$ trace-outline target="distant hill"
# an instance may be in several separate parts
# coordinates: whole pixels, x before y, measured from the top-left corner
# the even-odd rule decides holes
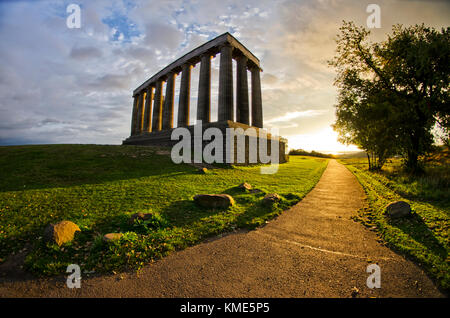
[[[354,152],[349,152],[336,155],[335,157],[339,159],[347,159],[362,158],[366,158],[367,156],[365,151],[358,151]]]
[[[423,158],[425,162],[433,162],[443,164],[450,164],[450,149],[447,145],[436,146],[436,150],[428,154]],[[367,156],[365,151],[357,151],[355,152],[348,152],[334,155],[335,158],[340,159],[347,159],[366,158]]]
[[[293,149],[289,151],[289,155],[294,155],[292,156],[298,155],[307,156],[311,156],[323,158],[335,158],[337,157],[331,154],[327,154],[315,151],[314,150],[310,152],[306,151],[302,149]]]

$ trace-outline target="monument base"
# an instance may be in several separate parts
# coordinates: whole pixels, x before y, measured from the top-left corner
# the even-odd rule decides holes
[[[191,139],[191,150],[196,151],[195,142],[202,145],[202,152],[206,146],[212,142],[211,140],[204,140],[203,136],[206,129],[211,128],[217,128],[222,134],[221,149],[217,149],[224,164],[231,164],[244,165],[262,163],[267,163],[267,157],[271,157],[271,163],[284,163],[288,161],[287,148],[287,139],[278,136],[274,136],[260,132],[260,128],[255,127],[232,121],[217,121],[219,122],[205,123],[198,125],[192,125],[185,127],[190,133]],[[180,140],[171,140],[172,133],[175,128],[171,129],[153,132],[147,132],[137,135],[131,136],[123,141],[122,145],[136,145],[153,146],[172,147],[180,142]],[[233,128],[235,133],[233,143],[227,142],[227,128]],[[272,145],[277,146],[278,150],[277,158],[275,158],[276,152],[272,158]],[[229,155],[233,153],[233,158]],[[199,133],[201,126],[201,134]]]

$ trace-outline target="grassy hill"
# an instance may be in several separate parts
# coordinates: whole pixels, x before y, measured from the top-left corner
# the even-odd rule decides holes
[[[320,178],[327,164],[327,159],[296,156],[288,163],[280,165],[278,173],[271,175],[261,175],[259,166],[211,169],[205,174],[199,174],[196,168],[186,164],[174,165],[167,153],[156,148],[136,146],[60,145],[44,145],[40,146],[22,146],[0,147],[0,263],[27,245],[26,269],[39,274],[53,275],[64,272],[68,264],[79,264],[82,270],[105,272],[130,268],[138,268],[173,251],[197,243],[207,237],[239,228],[254,228],[274,217],[303,198],[314,186]],[[78,224],[82,231],[76,235],[74,241],[58,247],[43,240],[42,233],[45,225],[67,219]],[[226,193],[232,195],[236,201],[236,205],[228,209],[207,209],[196,206],[192,199],[194,195],[202,193]],[[128,224],[129,217],[136,212],[153,212],[157,226],[146,224]],[[271,208],[262,205],[261,200],[264,194],[274,192],[281,195],[282,201]],[[110,232],[121,232],[125,235],[115,243],[102,242],[103,235]],[[235,187],[244,182],[250,183],[255,188],[262,189],[260,193],[243,192]]]
[[[390,159],[381,171],[369,171],[366,158],[358,158],[341,160],[355,175],[367,193],[369,207],[359,213],[358,220],[364,224],[375,229],[386,243],[391,247],[422,266],[439,284],[445,290],[450,291],[450,259],[449,255],[450,247],[450,168],[448,158],[448,150],[440,153],[436,153],[426,158],[425,174],[421,176],[415,176],[404,172],[401,159],[396,158]],[[384,216],[384,209],[387,204],[398,199],[410,203],[413,212],[411,217],[392,221]]]

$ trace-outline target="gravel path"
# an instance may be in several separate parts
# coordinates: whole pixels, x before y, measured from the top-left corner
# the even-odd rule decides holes
[[[327,168],[315,188],[299,203],[262,228],[247,232],[239,232],[210,240],[171,255],[146,267],[141,272],[87,278],[83,277],[80,289],[68,289],[65,285],[65,278],[42,279],[0,280],[0,295],[18,297],[249,297],[353,297],[444,297],[420,268],[379,243],[375,234],[349,218],[365,204],[363,191],[356,179],[345,167],[334,160],[330,160]],[[381,267],[381,289],[371,289],[366,286],[367,276],[366,267],[375,262]]]

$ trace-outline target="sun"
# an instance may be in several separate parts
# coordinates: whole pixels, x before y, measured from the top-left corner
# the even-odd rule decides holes
[[[288,141],[288,145],[290,149],[302,149],[307,151],[311,151],[313,150],[326,153],[336,154],[346,152],[361,151],[358,147],[354,145],[345,145],[338,142],[338,134],[330,127],[328,127],[313,133],[302,134],[287,136]]]

